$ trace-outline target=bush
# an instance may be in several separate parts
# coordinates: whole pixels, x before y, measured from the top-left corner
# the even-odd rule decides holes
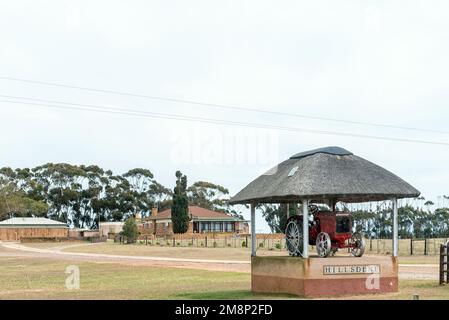
[[[180,246],[180,242],[178,242],[177,241],[176,246]]]
[[[191,242],[188,242],[188,245],[189,247],[193,245]]]
[[[133,217],[129,217],[125,222],[123,228],[123,234],[126,238],[127,239],[127,243],[135,243],[139,234],[136,221]]]
[[[217,242],[214,241],[213,243],[213,247],[216,248],[218,246]]]
[[[263,243],[259,243],[259,247],[262,248],[264,247],[264,243],[262,242]]]
[[[158,242],[156,242],[156,245],[160,245],[160,243]]]
[[[167,246],[170,246],[170,242],[168,240],[166,243]]]
[[[229,243],[226,245],[229,247],[231,247],[231,244]]]
[[[203,241],[202,243],[201,241],[201,247],[205,246],[204,245]]]
[[[281,249],[281,244],[280,243],[276,243],[275,246],[276,249]]]
[[[242,243],[242,247],[246,247],[246,241],[243,241]]]

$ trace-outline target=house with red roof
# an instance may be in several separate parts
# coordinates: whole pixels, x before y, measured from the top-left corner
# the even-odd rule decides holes
[[[237,217],[235,217],[225,213],[211,210],[197,206],[192,205],[188,207],[189,215],[189,225],[187,233],[195,234],[214,233],[226,233],[235,234],[248,233],[248,222]],[[152,234],[158,236],[173,235],[173,232],[171,216],[171,209],[168,209],[158,212],[157,208],[153,208],[150,217],[142,220],[142,227],[141,233]]]

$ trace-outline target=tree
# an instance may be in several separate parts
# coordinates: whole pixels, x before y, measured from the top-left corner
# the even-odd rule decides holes
[[[269,226],[272,233],[282,233],[285,231],[287,223],[287,204],[282,204],[278,205],[262,205],[262,214]],[[295,206],[297,204],[289,204],[289,215],[290,217],[297,214]]]
[[[186,190],[187,188],[187,177],[177,170],[176,175],[177,179],[173,194],[173,202],[171,212],[173,228],[173,233],[186,233],[188,229],[189,220],[188,211],[188,199]]]
[[[133,199],[134,211],[139,213],[143,216],[150,211],[155,202],[151,193],[153,182],[154,184],[154,177],[150,170],[145,169],[141,168],[137,168],[130,170],[122,176],[129,181],[130,189],[133,195]]]
[[[22,192],[17,192],[6,194],[4,190],[0,190],[0,220],[4,220],[13,217],[38,217],[43,216],[47,213],[48,207],[45,202],[37,201],[25,196]]]
[[[132,217],[127,218],[124,224],[122,234],[126,237],[127,243],[135,243],[139,235],[137,224],[135,219],[131,216]]]
[[[225,212],[229,212],[229,207],[228,203],[229,199],[226,197],[229,193],[228,189],[222,186],[208,182],[202,181],[197,181],[187,189],[187,193],[189,201],[189,203],[208,209],[218,211]]]

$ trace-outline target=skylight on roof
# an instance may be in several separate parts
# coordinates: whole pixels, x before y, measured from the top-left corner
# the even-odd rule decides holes
[[[299,168],[300,167],[296,166],[292,168],[289,173],[288,176],[289,177],[293,176],[297,171]]]

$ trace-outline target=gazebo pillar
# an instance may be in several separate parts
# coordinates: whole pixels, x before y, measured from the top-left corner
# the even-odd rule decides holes
[[[393,256],[396,257],[398,256],[398,202],[397,198],[394,198],[390,201],[392,201],[393,213]]]
[[[255,209],[256,205],[255,203],[251,203],[251,256],[254,257],[256,256],[256,233],[255,214]]]
[[[304,258],[308,258],[309,256],[308,250],[309,242],[309,234],[308,215],[308,206],[309,200],[307,199],[303,199],[302,203],[303,207],[303,252],[302,257]]]

